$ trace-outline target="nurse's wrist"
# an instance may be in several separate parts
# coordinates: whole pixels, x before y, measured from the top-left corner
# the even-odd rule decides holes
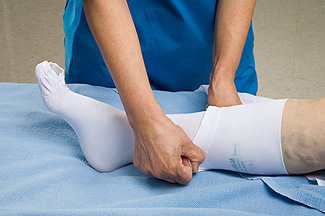
[[[235,72],[226,70],[224,69],[220,70],[216,71],[211,72],[209,89],[208,90],[208,99],[209,105],[221,107],[236,105],[241,104],[241,102],[238,95],[234,81],[235,76]]]
[[[233,89],[236,89],[234,82],[232,79],[215,79],[214,81],[210,82],[209,89],[209,96],[214,95],[222,95],[230,91],[233,91]]]
[[[141,130],[141,129],[154,124],[159,121],[163,118],[167,116],[165,114],[162,110],[158,103],[155,101],[156,102],[147,103],[140,107],[135,108],[129,111],[128,116],[129,123],[133,130],[136,131]]]
[[[230,106],[237,105],[241,104],[241,101],[238,95],[234,82],[219,82],[219,84],[211,85],[209,86],[208,91],[208,101],[209,105],[220,107],[225,107]]]
[[[216,84],[222,82],[224,82],[229,83],[234,82],[236,70],[237,67],[235,66],[233,62],[229,62],[223,61],[224,62],[219,61],[218,62],[214,64],[211,73],[210,80],[210,84]]]
[[[220,68],[215,70],[214,69],[211,73],[210,78],[210,83],[209,83],[212,88],[219,86],[220,84],[225,85],[232,85],[234,82],[235,77],[235,73],[233,73],[230,69],[224,68]]]

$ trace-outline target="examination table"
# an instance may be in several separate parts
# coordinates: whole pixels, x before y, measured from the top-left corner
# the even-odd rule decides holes
[[[155,215],[279,215],[325,215],[325,187],[320,186],[303,176],[278,176],[274,177],[243,175],[234,172],[218,170],[205,171],[194,175],[189,185],[185,186],[165,182],[144,174],[131,164],[109,173],[101,173],[93,169],[87,162],[78,143],[77,137],[72,129],[64,120],[48,111],[42,101],[37,84],[0,83],[0,215]],[[199,92],[169,92],[155,91],[156,98],[166,113],[186,113],[204,110],[207,103],[206,94]],[[123,109],[117,91],[113,89],[82,84],[70,84],[69,87],[74,91]]]

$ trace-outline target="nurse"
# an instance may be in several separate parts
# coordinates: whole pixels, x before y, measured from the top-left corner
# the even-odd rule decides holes
[[[192,176],[182,162],[184,158],[189,159],[194,171],[204,159],[204,154],[187,136],[182,128],[172,122],[164,113],[154,97],[152,89],[158,89],[170,91],[194,90],[203,84],[210,84],[208,98],[209,104],[216,106],[226,106],[237,105],[241,103],[237,91],[255,94],[257,90],[257,81],[253,51],[253,43],[254,39],[251,23],[256,1],[233,0],[205,1],[179,0],[112,0],[108,1],[100,0],[68,0],[64,14],[66,83],[84,83],[117,88],[135,137],[133,162],[135,166],[145,173],[170,182],[182,182]]]

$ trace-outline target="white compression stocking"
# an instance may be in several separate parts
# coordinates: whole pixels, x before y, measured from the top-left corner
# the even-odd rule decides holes
[[[268,109],[268,105],[248,105],[225,108],[209,107],[207,112],[202,112],[187,114],[167,115],[174,123],[182,127],[191,140],[205,152],[206,158],[199,170],[216,169],[223,169],[255,174],[286,174],[282,158],[280,130],[282,109],[284,101]],[[93,99],[75,93],[69,90],[64,81],[64,71],[56,64],[45,61],[36,66],[35,71],[43,100],[48,109],[61,117],[69,123],[77,134],[83,153],[91,166],[100,171],[107,172],[114,170],[132,162],[134,141],[133,132],[128,123],[127,118],[124,112],[109,105]],[[261,109],[260,115],[255,117],[254,113]],[[259,133],[261,126],[264,132]],[[268,118],[261,118],[267,114]]]
[[[108,172],[114,170],[132,162],[133,160],[134,139],[132,130],[128,123],[127,118],[124,112],[109,105],[93,99],[73,92],[69,90],[64,81],[64,71],[56,63],[50,63],[45,61],[37,65],[35,71],[44,104],[52,112],[58,115],[68,122],[76,133],[83,152],[90,165],[96,169],[103,172]],[[204,112],[190,114],[168,115],[174,123],[181,126],[192,141],[204,116]]]
[[[231,170],[244,173],[263,175],[277,175],[288,174],[285,167],[282,155],[281,140],[281,126],[282,112],[286,100],[272,100],[236,106],[219,108],[217,107],[209,106],[206,112],[193,143],[200,143],[200,148],[206,153],[206,158],[200,167],[200,171],[211,169],[220,169]]]

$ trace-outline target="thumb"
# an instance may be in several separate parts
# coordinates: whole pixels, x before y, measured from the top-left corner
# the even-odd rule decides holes
[[[188,142],[182,146],[182,156],[186,157],[190,162],[192,167],[192,171],[193,173],[197,173],[199,169],[199,165],[205,160],[205,155],[203,151],[191,141]]]

